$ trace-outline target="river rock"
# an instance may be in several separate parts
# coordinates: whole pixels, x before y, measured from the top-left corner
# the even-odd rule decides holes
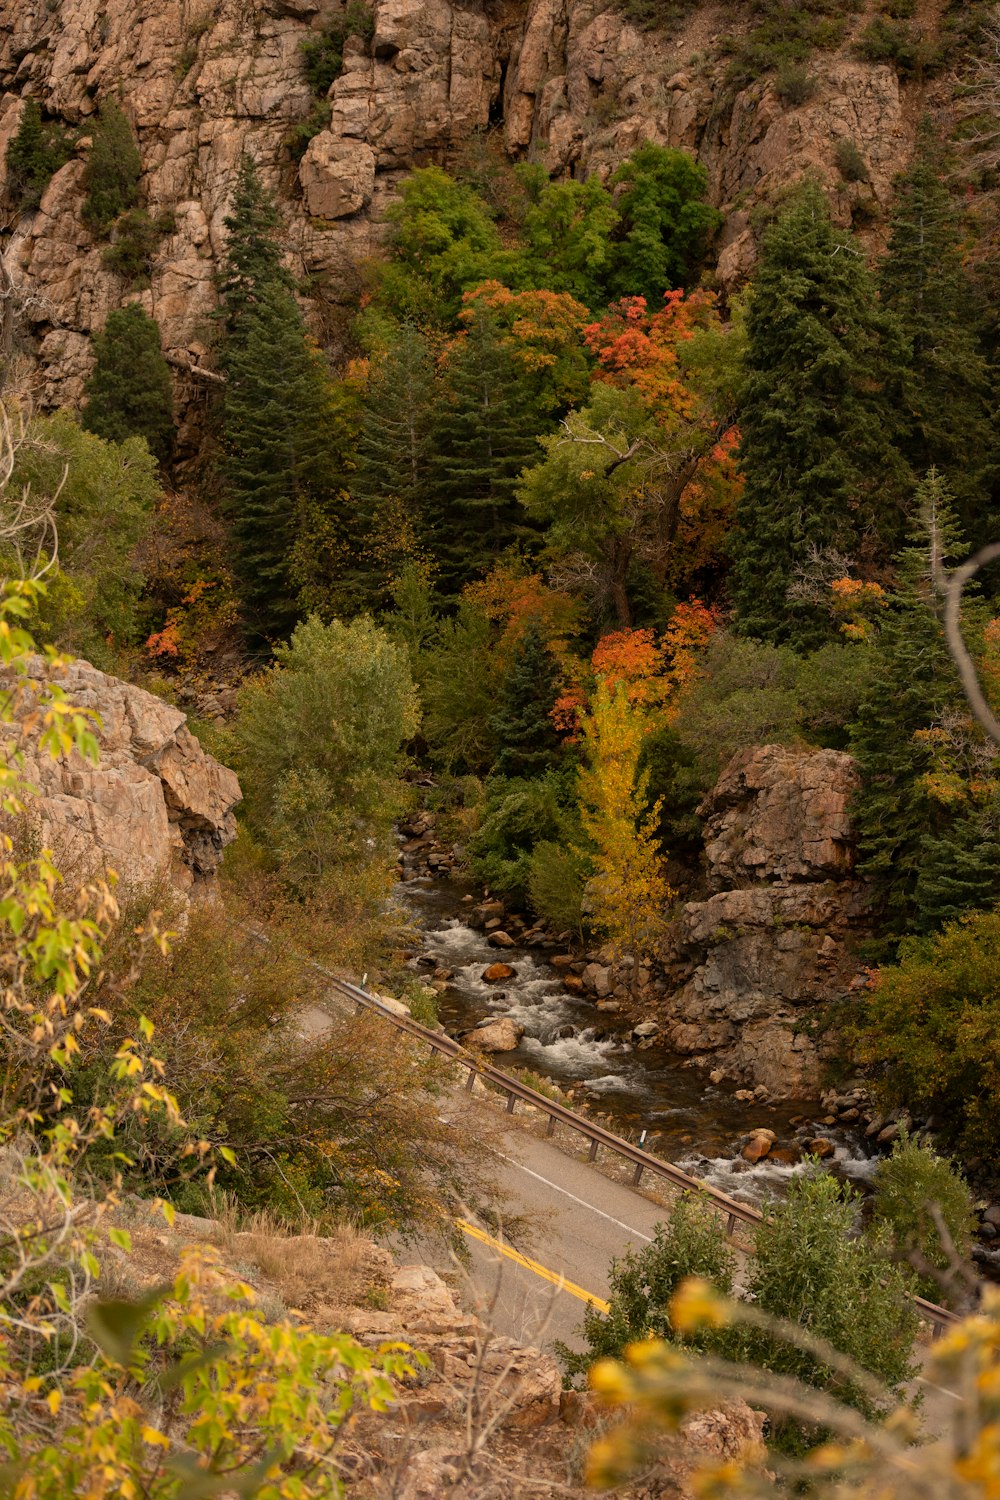
[[[502,930],[497,930],[489,933],[487,941],[490,946],[498,948],[510,948],[515,946],[515,941],[508,933]]]
[[[633,1038],[640,1040],[650,1039],[659,1035],[661,1029],[658,1022],[653,1021],[649,1021],[641,1023],[633,1028],[632,1034]]]
[[[573,974],[567,974],[563,976],[562,983],[564,989],[570,993],[580,995],[584,993],[584,984],[581,977]]]
[[[741,1154],[744,1160],[750,1163],[756,1163],[769,1155],[772,1143],[765,1134],[753,1135],[742,1147]]]
[[[819,1137],[807,1141],[807,1150],[809,1154],[821,1159],[826,1159],[834,1155],[836,1149],[834,1143],[827,1138]]]
[[[471,1031],[464,1034],[460,1039],[467,1046],[490,1053],[514,1052],[524,1034],[524,1027],[510,1017],[501,1017],[486,1022]]]
[[[490,965],[482,971],[481,977],[483,981],[491,984],[500,983],[516,976],[516,968],[505,963],[498,962]]]
[[[591,993],[602,999],[608,997],[611,993],[611,967],[595,962],[589,962],[583,970],[582,978],[584,985]]]
[[[576,960],[574,955],[570,953],[568,954],[558,954],[552,955],[549,959],[550,964],[555,968],[560,970],[570,968]]]

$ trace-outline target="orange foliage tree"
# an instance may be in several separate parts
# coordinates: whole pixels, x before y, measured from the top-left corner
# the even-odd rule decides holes
[[[541,290],[512,291],[497,281],[486,281],[465,294],[459,320],[466,328],[473,323],[478,311],[488,310],[503,333],[503,341],[536,383],[542,406],[551,410],[568,407],[586,399],[589,382],[590,365],[584,333],[592,316],[586,307],[568,294]]]

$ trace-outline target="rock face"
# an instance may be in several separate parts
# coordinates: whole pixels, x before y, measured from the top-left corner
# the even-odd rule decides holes
[[[816,93],[798,109],[783,105],[765,79],[738,93],[723,85],[722,34],[745,23],[707,1],[673,29],[640,30],[606,0],[372,0],[373,37],[348,41],[342,73],[329,90],[330,119],[295,164],[287,139],[313,108],[301,45],[343,10],[340,0],[218,0],[202,5],[189,0],[0,0],[0,189],[4,189],[4,154],[29,96],[81,134],[76,156],[53,177],[36,212],[9,216],[2,258],[38,355],[38,398],[44,406],[78,401],[91,363],[89,336],[130,293],[81,219],[88,123],[101,99],[118,94],[138,136],[143,162],[142,193],[149,212],[172,223],[155,253],[150,287],[138,297],[160,323],[166,353],[177,373],[178,410],[198,416],[213,337],[214,277],[225,240],[224,219],[240,154],[251,149],[282,206],[291,271],[313,287],[306,307],[321,338],[336,344],[336,304],[357,298],[357,264],[377,248],[387,207],[402,174],[430,162],[452,163],[478,133],[494,127],[511,159],[534,153],[556,175],[608,174],[644,139],[694,151],[709,171],[711,196],[727,217],[718,245],[721,281],[739,281],[754,263],[751,205],[810,170],[827,182],[838,219],[847,223],[860,197],[886,204],[893,175],[907,160],[918,110],[907,110],[894,71],[854,60],[848,36],[840,53],[816,55]],[[853,140],[866,161],[871,183],[845,184],[834,166],[836,144]]]
[[[25,716],[21,741],[25,777],[40,793],[29,801],[29,816],[38,819],[40,843],[54,849],[59,867],[66,877],[83,878],[113,868],[125,887],[143,887],[165,877],[181,892],[214,875],[223,849],[236,835],[233,809],[242,796],[236,775],[204,752],[186,726],[185,714],[150,694],[77,660],[60,672],[58,680],[72,705],[98,715],[100,759],[95,766],[75,755],[55,760],[39,750],[36,726]],[[39,659],[32,666],[31,679],[39,683],[45,669]]]
[[[802,1010],[845,994],[856,967],[851,943],[864,931],[864,886],[853,877],[853,847],[848,805],[858,777],[852,757],[833,750],[802,751],[766,745],[736,755],[699,811],[706,818],[705,849],[709,897],[686,905],[678,925],[677,949],[690,966],[690,979],[671,1000],[667,1039],[677,1051],[711,1058],[711,1065],[743,1083],[765,1086],[773,1097],[803,1097],[817,1092],[819,1053],[803,1022]]]

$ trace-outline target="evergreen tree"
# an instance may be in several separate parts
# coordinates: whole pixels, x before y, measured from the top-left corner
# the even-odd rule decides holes
[[[915,890],[916,926],[920,932],[934,932],[976,910],[994,908],[1000,896],[1000,798],[994,793],[988,803],[971,811],[940,836],[928,840],[917,878]]]
[[[101,107],[100,114],[92,134],[92,142],[83,177],[83,185],[87,194],[82,211],[84,222],[98,234],[104,235],[119,216],[139,202],[139,180],[142,169],[141,157],[129,123],[120,106],[115,100],[107,100]]]
[[[521,471],[538,456],[537,435],[549,425],[539,414],[525,372],[501,340],[495,320],[480,307],[449,361],[445,373],[445,398],[439,410],[434,457],[433,532],[435,557],[440,570],[443,591],[458,590],[470,578],[487,569],[506,548],[531,532],[515,494]]]
[[[932,134],[925,124],[915,161],[899,182],[888,252],[879,272],[882,300],[898,317],[913,353],[889,388],[902,418],[901,449],[917,474],[935,467],[943,473],[956,497],[959,514],[970,537],[986,542],[995,530],[994,517],[982,517],[986,465],[994,446],[991,417],[992,401],[988,366],[980,345],[981,317],[962,257],[961,213],[940,176]]]
[[[218,283],[227,346],[245,332],[247,319],[264,289],[276,285],[292,290],[292,277],[282,264],[282,253],[278,235],[282,220],[273,200],[265,188],[253,157],[245,152],[240,161],[230,210],[223,220],[227,233],[226,252]]]
[[[271,283],[258,290],[253,305],[241,319],[238,336],[228,340],[224,353],[226,384],[223,397],[224,471],[227,484],[227,504],[236,546],[235,562],[242,598],[252,630],[266,638],[285,633],[294,623],[296,611],[289,566],[301,509],[311,503],[335,505],[339,487],[325,439],[331,418],[329,378],[320,355],[308,344],[300,311],[292,295],[283,285]]]
[[[163,463],[169,458],[174,438],[172,381],[169,368],[162,354],[159,325],[136,302],[109,314],[103,330],[93,338],[95,365],[85,387],[87,402],[82,418],[84,428],[109,441],[122,442],[131,435],[144,437],[152,454]]]
[[[934,730],[946,716],[961,716],[964,706],[960,685],[948,652],[929,575],[927,516],[933,506],[946,557],[962,552],[942,481],[932,474],[918,489],[919,517],[914,530],[915,544],[901,555],[896,596],[879,633],[872,670],[851,731],[851,749],[858,762],[863,782],[853,805],[858,838],[858,872],[872,883],[875,899],[886,915],[885,937],[897,940],[913,927],[917,893],[929,845],[948,837],[955,818],[955,797],[936,795]]]
[[[558,692],[559,670],[535,622],[524,633],[502,685],[498,709],[491,723],[498,749],[493,772],[499,776],[529,778],[539,776],[551,766],[560,744],[550,714]]]
[[[901,479],[901,465],[892,443],[895,422],[884,390],[888,361],[901,358],[902,344],[893,318],[880,308],[861,252],[832,223],[825,195],[811,183],[799,191],[767,235],[747,315],[747,382],[740,416],[742,465],[745,479],[733,542],[733,588],[741,633],[769,641],[807,646],[821,642],[829,630],[828,614],[808,604],[788,602],[788,588],[815,550],[857,551],[862,538],[894,531],[892,499]]]
[[[392,580],[408,562],[423,554],[428,534],[437,383],[431,351],[426,339],[413,324],[400,325],[390,347],[371,378],[361,414],[356,471],[350,483],[356,509],[354,559],[344,583],[353,591],[357,607],[371,606],[379,595],[386,599]]]
[[[20,210],[29,211],[38,207],[45,189],[54,173],[69,160],[72,153],[72,144],[65,132],[57,122],[43,122],[40,106],[36,100],[28,99],[25,103],[18,129],[8,143],[5,159]]]

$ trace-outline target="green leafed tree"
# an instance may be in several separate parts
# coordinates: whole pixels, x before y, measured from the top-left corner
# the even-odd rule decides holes
[[[98,235],[106,235],[116,218],[139,203],[139,181],[142,170],[142,160],[129,122],[117,101],[109,98],[102,104],[98,118],[92,130],[92,141],[83,176],[83,184],[86,194],[82,215],[85,223]]]
[[[525,253],[526,271],[532,285],[571,295],[591,310],[607,302],[607,283],[614,261],[615,249],[611,241],[620,217],[610,192],[595,175],[584,181],[550,182],[543,168],[533,163],[518,170],[531,199],[524,217],[523,232],[528,247]]]
[[[84,389],[87,400],[81,423],[88,430],[117,443],[131,436],[143,437],[157,460],[165,463],[170,456],[174,435],[172,377],[162,352],[159,326],[136,302],[109,313],[103,330],[93,338],[95,365]]]
[[[537,626],[531,624],[524,632],[502,684],[499,704],[493,721],[497,750],[494,772],[499,776],[529,778],[540,774],[553,765],[560,743],[551,716],[559,685],[559,669]]]
[[[930,127],[925,123],[911,169],[898,182],[888,252],[879,270],[882,301],[898,318],[913,352],[896,373],[891,390],[902,419],[901,447],[916,474],[937,468],[951,486],[960,518],[971,538],[984,542],[992,540],[996,530],[995,511],[984,515],[989,463],[994,452],[992,381],[981,343],[982,317],[963,258],[964,236],[960,206],[944,183],[938,152]]]
[[[817,184],[800,188],[765,237],[759,269],[747,311],[747,379],[739,420],[742,437],[740,453],[745,482],[732,543],[733,589],[740,632],[768,641],[805,646],[820,644],[830,630],[829,612],[805,601],[789,601],[789,589],[814,555],[836,550],[851,556],[898,535],[899,515],[896,506],[905,472],[893,442],[897,424],[886,387],[887,372],[903,358],[904,344],[893,317],[881,309],[861,249],[832,225],[827,199]]]
[[[645,295],[651,308],[656,308],[667,290],[688,286],[696,275],[713,233],[722,222],[720,213],[704,201],[708,184],[707,171],[685,151],[661,147],[646,141],[619,168],[612,179],[613,185],[622,189],[614,204],[620,217],[609,287],[611,296]]]

